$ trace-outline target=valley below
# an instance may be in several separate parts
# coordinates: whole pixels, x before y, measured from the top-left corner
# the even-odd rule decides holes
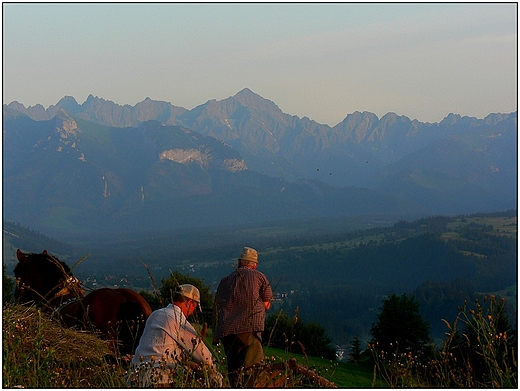
[[[260,260],[259,268],[271,281],[275,297],[271,313],[281,310],[291,316],[297,309],[299,318],[307,322],[316,322],[324,327],[336,346],[346,346],[356,336],[365,342],[369,339],[370,328],[384,299],[390,294],[405,293],[417,297],[423,318],[429,322],[433,339],[441,340],[446,329],[442,319],[454,321],[458,306],[480,300],[491,294],[506,298],[510,314],[515,314],[517,301],[517,211],[512,210],[496,213],[450,216],[436,216],[407,221],[392,216],[365,216],[291,220],[262,225],[251,224],[186,230],[150,231],[132,235],[98,235],[69,237],[65,240],[51,238],[14,223],[4,222],[3,257],[7,272],[10,276],[16,263],[16,248],[38,253],[45,249],[71,266],[81,261],[73,271],[89,290],[104,287],[127,287],[150,292],[174,271],[200,278],[214,293],[220,279],[232,271],[241,248],[246,245],[258,249]]]

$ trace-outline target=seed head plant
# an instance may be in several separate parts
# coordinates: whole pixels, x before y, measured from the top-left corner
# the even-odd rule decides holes
[[[460,308],[453,324],[443,319],[447,327],[446,336],[440,349],[434,352],[433,356],[426,361],[417,360],[417,355],[412,352],[400,353],[396,345],[394,351],[384,351],[375,343],[369,345],[374,361],[374,376],[379,375],[392,387],[467,388],[491,387],[496,388],[517,388],[517,354],[515,350],[516,342],[512,335],[505,312],[505,299],[497,301],[495,295],[483,298],[488,305],[486,310],[477,300],[474,308],[467,308],[467,302]]]

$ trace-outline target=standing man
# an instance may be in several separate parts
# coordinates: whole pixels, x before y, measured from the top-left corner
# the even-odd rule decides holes
[[[265,323],[265,313],[270,307],[273,296],[271,287],[265,275],[257,270],[258,264],[258,253],[254,248],[244,247],[238,259],[238,268],[232,273],[221,280],[216,293],[214,311],[214,339],[222,341],[227,358],[229,376],[231,387],[238,387],[240,368],[247,369],[261,362],[264,357],[261,340],[261,336]],[[243,386],[250,388],[254,386],[256,376],[252,374]]]
[[[174,294],[172,302],[166,307],[154,311],[146,321],[145,327],[134,356],[131,363],[131,368],[128,372],[127,385],[134,387],[168,387],[175,384],[175,380],[184,371],[197,367],[208,370],[211,379],[218,385],[222,386],[222,376],[217,370],[210,352],[204,343],[203,338],[199,336],[194,328],[186,319],[200,307],[200,293],[197,287],[190,284],[179,285],[178,291]]]

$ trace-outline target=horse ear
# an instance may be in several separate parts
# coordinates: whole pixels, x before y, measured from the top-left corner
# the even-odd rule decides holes
[[[19,262],[24,263],[27,261],[27,256],[19,249],[17,249],[17,258]]]
[[[47,255],[47,251],[45,250],[43,250],[42,254],[45,255]]]

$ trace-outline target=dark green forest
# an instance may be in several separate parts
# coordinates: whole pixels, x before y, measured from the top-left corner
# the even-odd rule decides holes
[[[241,248],[245,245],[257,248],[260,254],[260,270],[268,276],[277,295],[272,312],[282,309],[290,317],[297,309],[300,319],[322,325],[335,344],[348,344],[355,336],[366,342],[383,300],[389,295],[405,293],[417,298],[422,316],[430,325],[433,338],[442,339],[446,330],[442,318],[453,319],[459,306],[492,293],[505,298],[511,315],[515,313],[517,301],[517,210],[498,213],[461,216],[434,216],[411,221],[399,221],[387,225],[364,221],[358,224],[338,220],[329,222],[295,221],[273,227],[239,227],[160,233],[143,233],[138,237],[103,237],[64,244],[11,223],[4,222],[4,258],[8,275],[13,271],[16,247],[36,253],[46,249],[72,266],[86,254],[93,254],[75,269],[75,274],[88,284],[96,281],[96,286],[127,285],[137,290],[150,289],[150,274],[158,281],[174,272],[192,275],[204,281],[211,289],[215,289],[220,279],[232,271]]]

